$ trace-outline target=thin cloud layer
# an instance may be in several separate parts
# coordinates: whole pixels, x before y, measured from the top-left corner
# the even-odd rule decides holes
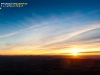
[[[13,8],[15,9],[13,13],[12,10],[13,9],[4,10],[0,10],[0,19],[0,55],[62,55],[66,54],[65,55],[71,54],[70,51],[70,50],[75,49],[79,49],[80,54],[84,54],[91,55],[91,54],[96,55],[100,55],[100,11],[100,7],[99,1],[91,1],[91,3],[88,1],[84,2],[86,3],[79,1],[73,1],[73,3],[69,0],[50,1],[48,1],[44,0],[44,2],[40,0],[40,1],[33,0],[31,1],[27,0],[28,4],[29,3],[26,7],[19,9],[21,8]]]

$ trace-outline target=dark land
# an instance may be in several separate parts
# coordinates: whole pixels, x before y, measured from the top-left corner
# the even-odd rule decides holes
[[[100,75],[100,59],[89,59],[91,58],[86,59],[72,58],[68,58],[57,56],[0,56],[0,75]]]

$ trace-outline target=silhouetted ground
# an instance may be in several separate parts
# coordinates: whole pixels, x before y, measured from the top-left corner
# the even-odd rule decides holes
[[[0,75],[100,75],[100,60],[98,59],[72,59],[64,58],[49,56],[0,56]]]

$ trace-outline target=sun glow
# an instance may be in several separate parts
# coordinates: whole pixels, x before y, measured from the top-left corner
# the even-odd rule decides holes
[[[72,49],[71,48],[70,53],[73,53],[71,54],[75,56],[79,55],[80,49]]]

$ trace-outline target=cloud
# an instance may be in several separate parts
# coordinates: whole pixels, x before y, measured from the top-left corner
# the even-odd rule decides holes
[[[100,28],[100,23],[96,23],[94,24],[86,25],[82,27],[78,28],[76,29],[78,30],[75,30],[69,33],[65,32],[67,33],[56,36],[49,40],[45,40],[49,42],[45,43],[47,44],[45,45],[55,43],[63,41],[68,40],[83,33],[96,29]],[[51,37],[50,36],[50,38],[51,38]]]
[[[45,25],[47,23],[42,23],[44,24],[39,24],[32,26],[29,27],[25,29],[14,32],[4,35],[0,36],[0,38],[8,37],[13,35],[21,33],[28,30],[32,29],[36,27],[38,27],[42,25]]]
[[[93,14],[99,12],[100,10],[96,10],[92,11],[87,13],[88,14]]]
[[[53,38],[45,41],[41,41],[44,40],[43,36],[44,38],[45,36],[44,35],[40,37],[39,35],[40,38],[37,37],[37,39],[32,39],[29,41],[18,44],[8,45],[8,47],[3,50],[30,50],[35,51],[36,50],[43,51],[47,51],[48,53],[49,49],[52,50],[58,50],[67,48],[68,49],[72,47],[73,45],[77,45],[78,46],[80,42],[80,47],[84,47],[83,48],[91,46],[97,46],[97,44],[95,44],[91,45],[88,39],[90,38],[85,39],[86,41],[86,43],[85,42],[83,43],[81,39],[81,42],[76,40],[75,41],[71,41],[64,43],[64,41],[71,39],[72,39],[76,36],[78,36],[83,33],[85,33],[89,31],[91,31],[95,29],[100,28],[100,24],[98,23],[94,23],[96,24],[91,24],[76,28],[78,29],[76,30],[71,31],[73,32],[58,35],[57,37],[57,35],[49,38]],[[93,37],[91,38],[90,36],[91,40],[95,38],[98,38],[98,35],[97,37]],[[84,40],[84,39],[83,37],[83,42]],[[86,44],[88,42],[88,45]],[[45,40],[46,39],[48,38],[45,38]],[[44,28],[43,30],[45,30]],[[34,38],[36,38],[35,36]]]
[[[40,24],[35,24],[37,25],[31,26],[29,27],[12,33],[0,36],[0,38],[8,37],[11,36],[22,33],[26,35],[21,35],[22,39],[21,37],[22,41],[24,39],[22,38],[29,37],[27,41],[25,40],[22,42],[19,41],[19,43],[13,43],[13,44],[8,42],[7,44],[6,42],[6,47],[1,49],[0,50],[3,51],[11,51],[15,52],[17,51],[21,52],[20,51],[24,52],[25,50],[26,54],[28,50],[29,51],[35,53],[44,52],[45,53],[50,53],[62,50],[63,49],[67,49],[65,50],[69,49],[75,45],[79,47],[79,46],[80,45],[80,47],[85,48],[90,47],[90,46],[94,47],[94,46],[99,48],[97,44],[95,44],[91,45],[89,41],[90,39],[90,41],[94,39],[99,39],[100,36],[94,36],[92,35],[88,38],[81,37],[83,38],[79,40],[76,40],[75,37],[82,35],[84,34],[82,33],[88,33],[86,32],[92,31],[96,29],[99,29],[100,27],[100,23],[94,23],[85,25],[81,25],[81,23],[79,27],[79,25],[74,27],[72,27],[73,25],[70,26],[70,24],[68,25],[66,21],[63,26],[63,20],[66,20],[64,19],[60,19],[62,20],[50,21],[45,21]],[[76,23],[71,23],[74,24]],[[82,43],[80,44],[78,43]],[[62,25],[59,25],[60,24]]]
[[[24,26],[29,26],[26,28],[13,32],[4,35],[1,35],[0,38],[9,37],[9,36],[12,36],[17,34],[24,33],[25,31],[30,31],[32,29],[37,27],[39,28],[39,27],[42,27],[48,24],[50,24],[50,23],[57,22],[58,20],[57,19],[54,19],[51,16],[50,21],[49,20],[48,21],[42,20],[39,25],[39,21],[40,21],[39,19],[41,19],[42,17],[40,18],[39,15],[35,15],[38,19],[39,20],[38,22],[38,24],[36,23],[36,24],[33,23],[36,21],[33,18],[28,18],[27,16],[24,23],[24,21],[19,21],[20,22],[20,24],[16,24],[18,28],[18,27],[21,28],[22,27],[21,24]],[[27,23],[27,22],[29,22]],[[28,24],[28,23],[30,23]],[[30,25],[29,25],[30,24]],[[16,27],[15,28],[16,28]]]

